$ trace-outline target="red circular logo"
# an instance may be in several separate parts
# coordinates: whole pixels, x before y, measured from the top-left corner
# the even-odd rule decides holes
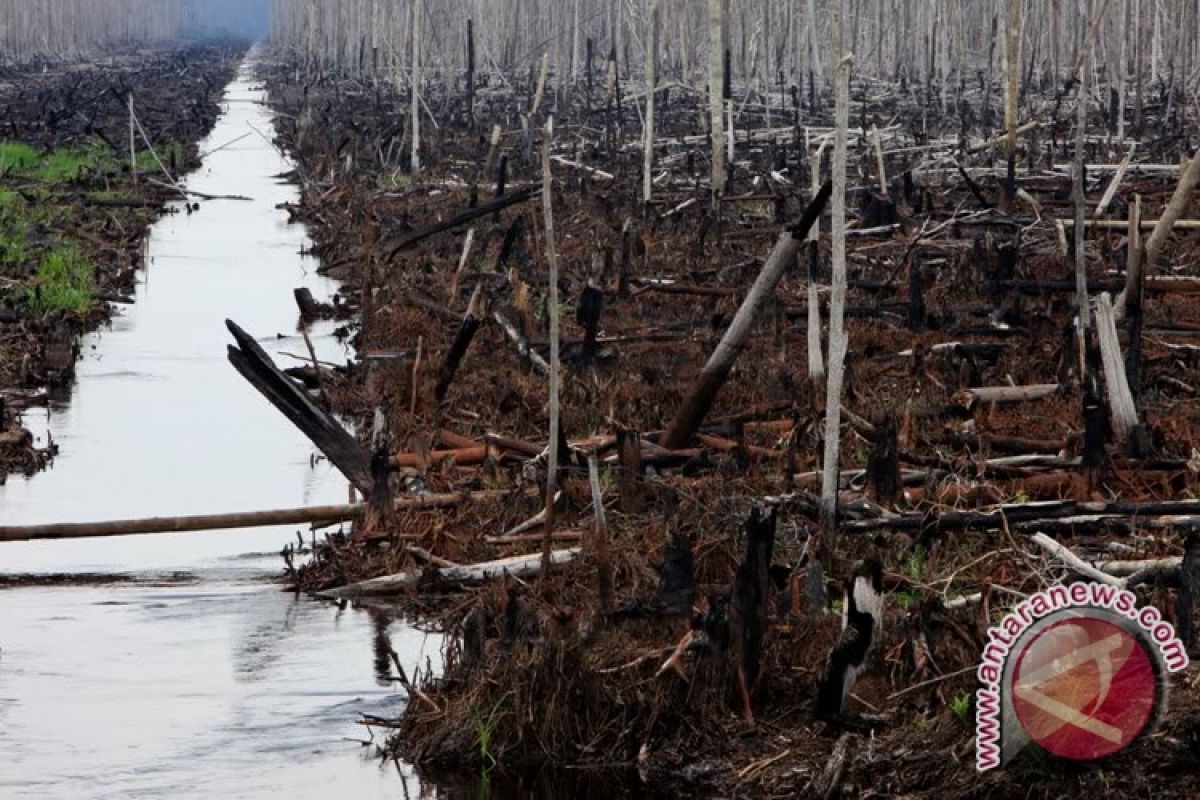
[[[1119,625],[1093,616],[1075,616],[1051,624],[1036,633],[1021,650],[1011,678],[1011,697],[1016,716],[1030,739],[1052,754],[1074,760],[1095,760],[1124,749],[1147,728],[1160,698],[1159,682],[1143,638]]]

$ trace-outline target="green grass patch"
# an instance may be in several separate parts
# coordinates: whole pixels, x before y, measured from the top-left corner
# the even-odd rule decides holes
[[[75,247],[67,245],[50,250],[41,257],[32,287],[27,290],[24,301],[33,316],[41,318],[60,313],[73,314],[84,314],[92,307],[95,291],[92,265]]]
[[[0,176],[13,172],[18,172],[36,166],[40,160],[38,152],[30,146],[21,142],[0,142]]]
[[[43,155],[25,143],[10,141],[0,143],[0,177],[11,177],[47,183],[70,183],[86,176],[102,176],[116,177],[128,168],[128,152],[117,154],[100,139],[93,139],[80,146],[60,148]],[[157,147],[158,156],[169,169],[174,160],[176,168],[185,163],[187,154],[184,144],[174,142]],[[154,155],[149,149],[138,151],[135,158],[138,172],[161,177],[161,170]]]
[[[28,216],[25,201],[18,193],[10,191],[0,192],[0,266],[21,264],[31,259],[28,244],[31,222]]]

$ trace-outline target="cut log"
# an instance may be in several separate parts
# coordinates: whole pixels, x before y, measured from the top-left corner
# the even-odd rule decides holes
[[[298,508],[188,516],[162,517],[94,522],[45,524],[22,526],[0,526],[0,542],[23,541],[45,539],[84,538],[145,534],[219,530],[305,523],[333,523],[355,519],[363,512],[363,504],[347,504]]]
[[[1059,384],[1038,384],[1040,385],[1019,386],[976,387],[960,391],[954,395],[954,401],[967,409],[971,409],[980,403],[1014,403],[1038,400],[1052,396],[1060,392],[1061,388]]]
[[[95,522],[0,526],[0,542],[42,539],[82,538],[260,527],[301,523],[325,524],[356,519],[363,512],[365,504],[353,504],[188,516],[161,517]],[[532,496],[530,492],[490,490],[471,492],[431,494],[415,497],[402,497],[393,502],[397,511],[415,511],[455,507],[470,503],[483,503],[513,497]]]
[[[542,553],[517,556],[453,568],[440,569],[436,571],[439,580],[451,583],[479,583],[494,577],[510,576],[520,578],[532,577],[540,573],[542,566]],[[416,585],[423,575],[424,571],[412,571],[375,578],[320,592],[320,596],[338,599],[396,594]],[[550,561],[552,565],[561,565],[572,561],[581,551],[578,547],[552,551]]]
[[[415,468],[420,469],[440,464],[451,460],[460,465],[472,465],[482,463],[487,455],[487,447],[483,445],[477,445],[473,447],[431,451],[427,454],[417,453],[398,453],[391,457],[391,466],[396,469],[409,468]]]

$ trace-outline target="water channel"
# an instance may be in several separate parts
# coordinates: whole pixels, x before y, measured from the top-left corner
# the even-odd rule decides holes
[[[378,762],[357,719],[360,712],[395,716],[404,703],[395,686],[376,678],[372,643],[383,628],[408,668],[439,656],[436,642],[402,623],[293,596],[271,582],[281,571],[280,548],[296,536],[296,528],[0,544],[0,575],[20,587],[0,589],[0,798],[397,798],[419,794],[418,781],[404,765]],[[336,290],[301,253],[307,237],[277,205],[298,200],[297,188],[277,178],[292,166],[271,144],[272,118],[248,62],[227,90],[224,114],[201,148],[205,164],[185,182],[199,193],[249,196],[253,201],[202,201],[198,212],[166,215],[153,227],[135,304],[124,307],[108,329],[86,339],[70,397],[26,418],[26,425],[59,443],[62,452],[48,472],[0,486],[0,519],[9,524],[82,521],[249,510],[346,501],[346,481],[226,363],[226,316],[236,320],[285,366],[306,349],[297,332],[292,288],[306,285],[321,299]],[[314,341],[322,357],[344,361],[346,355],[329,328],[317,328]]]

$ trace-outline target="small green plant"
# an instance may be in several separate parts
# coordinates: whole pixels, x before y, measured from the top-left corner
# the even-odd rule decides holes
[[[491,751],[491,745],[497,725],[505,714],[501,709],[503,702],[503,697],[491,710],[486,717],[476,711],[472,710],[471,717],[476,733],[476,743],[479,749],[480,761],[486,766],[494,766],[497,762]]]
[[[964,692],[956,696],[951,704],[951,709],[955,716],[966,723],[970,709],[970,695]]]
[[[893,601],[900,607],[906,609],[914,605],[919,601],[913,592],[902,590],[893,592],[892,597]]]
[[[90,309],[94,296],[94,282],[91,264],[73,246],[62,246],[51,250],[41,257],[33,285],[26,293],[25,302],[34,317],[43,318],[57,313],[82,314]]]
[[[1029,494],[1023,490],[1017,492],[1014,499],[1017,504],[1027,504],[1031,502],[1031,498]]]
[[[925,573],[926,559],[924,548],[915,545],[909,552],[908,558],[905,567],[905,572],[909,579],[913,581],[919,581],[923,579]]]

